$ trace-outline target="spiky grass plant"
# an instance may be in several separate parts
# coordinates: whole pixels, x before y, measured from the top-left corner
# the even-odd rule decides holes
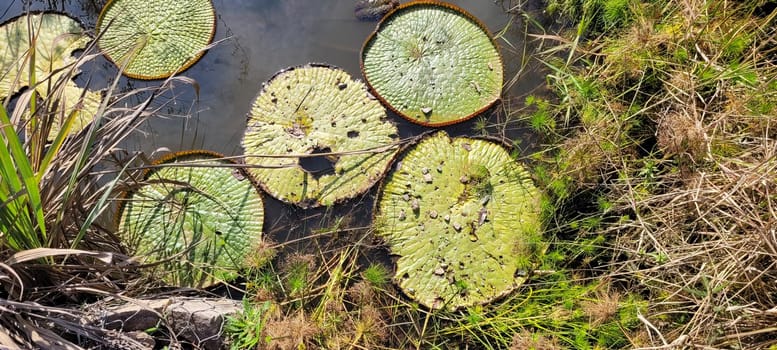
[[[0,317],[0,333],[5,334],[0,343],[10,347],[31,348],[45,347],[53,343],[74,347],[77,339],[116,346],[138,346],[137,341],[117,333],[82,324],[83,313],[77,310],[64,311],[51,305],[54,300],[79,300],[122,290],[121,286],[135,276],[115,237],[100,222],[112,207],[111,196],[119,185],[119,177],[127,167],[106,171],[107,163],[122,141],[146,118],[154,112],[147,108],[163,89],[117,93],[118,76],[103,94],[99,107],[83,130],[76,130],[75,121],[81,114],[80,106],[86,104],[87,93],[72,95],[72,80],[83,64],[95,58],[95,48],[89,45],[78,59],[68,61],[54,73],[41,75],[35,63],[41,54],[37,45],[31,45],[18,56],[19,71],[3,71],[4,76],[24,76],[31,88],[13,98],[7,95],[0,109],[0,132],[3,144],[0,148],[0,252],[2,271],[0,275],[0,302],[4,311]],[[42,23],[30,15],[27,27],[36,33]],[[34,43],[45,36],[31,35],[19,39]],[[139,94],[143,96],[138,105],[128,103],[130,98]],[[45,85],[47,94],[41,95],[36,88]],[[67,35],[86,35],[68,32]],[[10,91],[17,91],[12,84]],[[55,35],[60,41],[63,35]],[[171,84],[175,78],[164,83]]]
[[[349,318],[349,314],[344,305],[345,286],[355,275],[357,250],[338,248],[331,251],[320,251],[318,255],[292,253],[271,261],[265,265],[252,271],[249,280],[246,300],[253,300],[242,314],[229,320],[227,331],[234,344],[259,344],[259,348],[274,349],[283,349],[303,347],[316,347],[333,348],[343,334],[342,326]],[[259,315],[256,311],[258,306],[264,309]]]

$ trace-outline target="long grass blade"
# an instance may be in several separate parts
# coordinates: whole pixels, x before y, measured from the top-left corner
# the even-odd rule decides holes
[[[33,248],[40,247],[46,240],[46,230],[43,209],[37,182],[31,168],[29,160],[23,149],[22,144],[4,108],[0,107],[0,123],[2,127],[2,132],[6,147],[0,147],[0,167],[4,181],[10,185],[11,193],[21,192],[26,194],[13,202],[18,204],[17,200],[26,201],[37,225],[37,232],[34,226],[23,228],[24,232],[7,232],[4,234],[12,236],[11,239],[18,241],[20,237],[15,235],[25,236],[23,240],[30,246],[24,248]],[[20,216],[22,211],[26,210],[23,205],[5,207],[11,210],[17,210]]]
[[[121,175],[125,173],[132,162],[128,161],[117,175],[103,191],[103,193],[99,201],[95,204],[82,225],[76,237],[71,243],[71,248],[76,248],[85,235],[87,230],[97,218],[108,206],[109,198],[115,187],[120,181]]]

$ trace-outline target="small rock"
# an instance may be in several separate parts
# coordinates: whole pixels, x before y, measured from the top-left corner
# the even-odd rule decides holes
[[[161,324],[177,334],[180,339],[193,344],[196,348],[208,350],[220,349],[224,341],[222,331],[227,318],[242,309],[242,303],[236,300],[205,298],[180,298],[142,300],[137,298],[130,304],[102,307],[98,304],[94,305],[95,317],[90,322],[106,329],[116,329],[126,332],[142,332],[150,328],[157,327]],[[137,336],[133,341],[146,344],[149,340],[142,336]]]
[[[481,204],[482,206],[486,206],[487,205],[491,198],[491,196],[489,195],[485,195],[481,200]]]
[[[395,0],[358,0],[355,6],[354,13],[357,19],[364,21],[376,21],[382,18],[385,14],[399,5],[399,1]]]
[[[424,173],[424,181],[427,183],[432,183],[433,181],[432,175],[430,173],[426,173],[425,175]]]
[[[233,177],[235,177],[238,181],[242,181],[246,179],[246,178],[243,173],[240,169],[233,169],[232,172]]]
[[[203,349],[219,349],[224,342],[220,339],[222,330],[226,321],[226,315],[232,315],[240,309],[241,305],[241,301],[229,300],[211,300],[189,299],[180,298],[176,300],[166,309],[167,321],[176,328],[180,328],[177,333],[181,337],[188,340]]]
[[[423,107],[422,109],[421,107],[421,111],[424,115],[428,115],[432,113],[432,108],[428,107]]]
[[[437,210],[431,210],[429,213],[430,218],[434,219],[437,218],[438,214],[436,211]]]
[[[481,208],[481,211],[480,209],[479,214],[478,225],[481,226],[486,222],[488,214],[488,212],[486,208]]]

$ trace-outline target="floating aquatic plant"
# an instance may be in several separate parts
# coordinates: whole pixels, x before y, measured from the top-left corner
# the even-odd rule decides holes
[[[498,48],[487,28],[472,15],[453,5],[432,1],[415,1],[401,5],[385,16],[364,44],[361,54],[362,71],[367,83],[375,92],[377,97],[397,113],[412,122],[429,126],[441,126],[456,123],[470,118],[487,109],[500,98],[503,81],[503,66]]]
[[[43,100],[58,100],[60,108],[57,112],[66,116],[76,112],[71,131],[78,131],[91,121],[99,106],[102,94],[78,87],[71,79],[80,72],[72,66],[77,62],[73,55],[74,51],[84,49],[90,40],[79,22],[65,15],[53,13],[40,13],[21,16],[8,21],[0,26],[0,62],[0,97],[9,96],[31,85],[30,78],[34,76],[34,88]],[[50,137],[57,134],[61,123],[55,120],[49,133]],[[31,46],[33,36],[35,45]]]
[[[539,194],[527,172],[513,160],[502,146],[485,140],[462,138],[450,139],[443,131],[425,139],[407,152],[387,179],[381,191],[374,224],[378,235],[384,238],[393,255],[397,257],[395,280],[405,293],[427,307],[452,309],[488,302],[509,292],[523,283],[541,240],[539,212]]]
[[[161,79],[186,69],[199,60],[212,40],[215,33],[215,13],[211,0],[111,0],[103,8],[97,21],[98,44],[108,58],[122,68],[125,75],[139,79]]]
[[[307,65],[281,71],[266,83],[254,102],[248,117],[247,129],[242,142],[247,157],[246,163],[254,166],[249,170],[267,192],[278,199],[305,207],[328,205],[364,192],[382,177],[398,149],[395,143],[398,139],[396,127],[387,120],[384,108],[367,91],[363,84],[353,80],[344,70],[324,65]],[[307,171],[301,163],[311,159],[318,159],[330,165],[321,172]]]
[[[168,282],[176,285],[195,286],[209,285],[214,281],[233,279],[244,261],[251,248],[261,240],[263,220],[263,202],[260,194],[241,168],[236,168],[233,163],[220,159],[221,155],[204,151],[175,153],[155,163],[158,167],[147,172],[143,185],[128,195],[120,212],[119,223],[119,232],[137,256],[146,258],[148,262],[163,261],[165,274],[159,275]],[[188,165],[174,165],[185,161]]]

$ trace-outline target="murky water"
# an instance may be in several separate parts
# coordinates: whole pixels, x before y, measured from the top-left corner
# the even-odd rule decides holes
[[[191,87],[181,86],[166,94],[160,114],[144,126],[144,133],[139,133],[125,146],[132,150],[140,150],[150,154],[159,147],[175,151],[185,149],[206,149],[231,155],[241,155],[240,140],[245,127],[246,114],[262,83],[278,71],[287,67],[313,62],[326,63],[340,67],[359,78],[359,53],[362,43],[375,26],[374,22],[360,22],[353,15],[354,0],[214,0],[218,23],[216,39],[220,43],[208,52],[198,63],[182,74],[197,81],[199,85],[199,96]],[[283,231],[292,236],[299,236],[318,226],[321,217],[337,217],[338,213],[356,211],[362,225],[370,216],[371,198],[369,194],[352,202],[342,211],[330,212],[325,209],[302,211],[269,199],[266,231]],[[22,14],[27,10],[57,10],[78,18],[90,29],[94,27],[100,9],[107,0],[4,0],[0,6],[0,22]],[[450,2],[464,8],[483,21],[492,32],[498,32],[517,18],[504,12],[502,1],[484,0],[458,0]],[[514,22],[501,41],[507,67],[505,76],[508,80],[517,74],[523,58],[520,53],[524,42],[524,33],[521,24]],[[91,78],[90,88],[104,88],[111,77],[116,76],[116,67],[104,60],[98,60],[88,66],[79,80],[83,83]],[[544,79],[530,67],[522,73],[518,83],[513,85],[504,94],[517,100],[544,83]],[[427,130],[394,116],[394,120],[404,138]],[[474,120],[444,129],[453,135],[474,134]],[[158,85],[159,81],[145,82],[122,78],[119,87],[127,89]],[[519,129],[507,132],[510,138],[528,138],[529,134]],[[488,115],[489,120],[493,122],[497,115]],[[290,237],[276,237],[284,241]]]

